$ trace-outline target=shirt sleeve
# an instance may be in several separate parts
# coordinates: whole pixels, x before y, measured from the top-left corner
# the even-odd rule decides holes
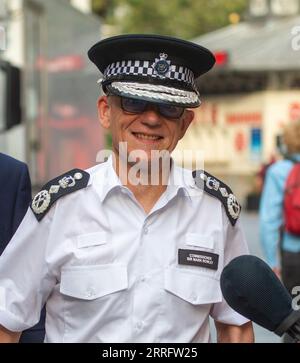
[[[283,194],[283,183],[280,178],[276,174],[274,168],[270,167],[267,172],[260,204],[260,210],[259,214],[260,218],[260,239],[265,257],[268,264],[273,268],[279,265],[278,256],[278,246],[280,239],[280,228],[283,222],[282,212]]]
[[[243,232],[240,225],[240,221],[238,220],[234,227],[228,222],[225,234],[224,257],[224,267],[233,259],[238,256],[241,255],[249,254],[247,243]],[[249,320],[233,310],[226,302],[223,296],[222,302],[213,305],[210,313],[211,317],[216,321],[230,325],[235,325],[240,326],[248,322]],[[224,214],[226,219],[228,219],[224,212]]]
[[[41,222],[37,222],[30,208],[27,213],[15,234],[0,258],[0,324],[11,331],[20,332],[33,326],[39,321],[41,310],[45,301],[55,284],[55,280],[49,273],[47,266],[45,254],[47,247],[47,241],[49,234],[50,219],[46,217]]]

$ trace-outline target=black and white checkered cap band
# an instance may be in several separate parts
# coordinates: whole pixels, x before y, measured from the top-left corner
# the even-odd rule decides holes
[[[123,74],[125,75],[150,76],[154,78],[165,78],[173,80],[181,81],[190,84],[195,90],[197,89],[195,84],[193,72],[189,69],[182,66],[170,65],[170,69],[164,76],[156,74],[156,72],[152,65],[153,65],[153,61],[146,61],[136,60],[134,61],[129,60],[125,61],[121,61],[110,64],[106,69],[104,73],[104,77],[103,81],[108,81],[111,77]]]

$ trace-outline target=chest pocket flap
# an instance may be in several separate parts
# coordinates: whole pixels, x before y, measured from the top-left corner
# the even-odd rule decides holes
[[[219,281],[209,276],[202,275],[194,273],[179,268],[173,267],[165,269],[165,273],[164,280],[165,290],[173,294],[194,305],[216,303],[222,301],[222,295]]]
[[[80,248],[84,248],[94,246],[102,245],[107,243],[108,241],[108,236],[106,232],[95,232],[97,233],[93,233],[81,235],[77,236],[77,247]]]
[[[214,240],[212,235],[206,235],[195,233],[187,233],[185,237],[185,244],[189,246],[199,247],[203,247],[209,249],[213,249],[214,247]]]
[[[80,266],[68,267],[62,270],[60,289],[60,292],[65,295],[80,299],[91,300],[122,290],[127,289],[128,285],[127,269],[125,264],[114,264],[112,265],[108,264],[106,265]]]

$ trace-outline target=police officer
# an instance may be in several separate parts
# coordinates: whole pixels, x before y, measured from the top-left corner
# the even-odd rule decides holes
[[[210,342],[209,315],[215,320],[219,342],[253,342],[252,324],[231,309],[222,298],[219,281],[223,267],[233,258],[248,251],[238,220],[240,206],[229,187],[203,170],[191,172],[176,166],[169,155],[186,132],[194,117],[192,109],[201,105],[195,79],[209,70],[215,62],[213,55],[205,48],[183,40],[157,35],[123,35],[100,41],[89,50],[89,57],[103,74],[102,87],[105,94],[98,100],[98,114],[102,126],[112,131],[113,153],[108,160],[86,171],[75,169],[47,183],[32,201],[31,207],[1,261],[0,270],[1,303],[0,318],[2,341],[16,341],[21,331],[35,324],[39,318],[39,311],[45,302],[47,307],[46,342]]]

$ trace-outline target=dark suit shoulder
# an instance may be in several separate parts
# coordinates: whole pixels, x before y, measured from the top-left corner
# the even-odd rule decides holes
[[[25,163],[5,154],[0,153],[0,165],[2,177],[7,176],[13,174],[18,174],[19,172],[23,172],[28,169],[26,164]]]
[[[4,208],[0,208],[0,255],[17,229],[23,218],[28,208],[31,198],[31,186],[29,172],[26,164],[0,152],[0,205],[6,206]]]

